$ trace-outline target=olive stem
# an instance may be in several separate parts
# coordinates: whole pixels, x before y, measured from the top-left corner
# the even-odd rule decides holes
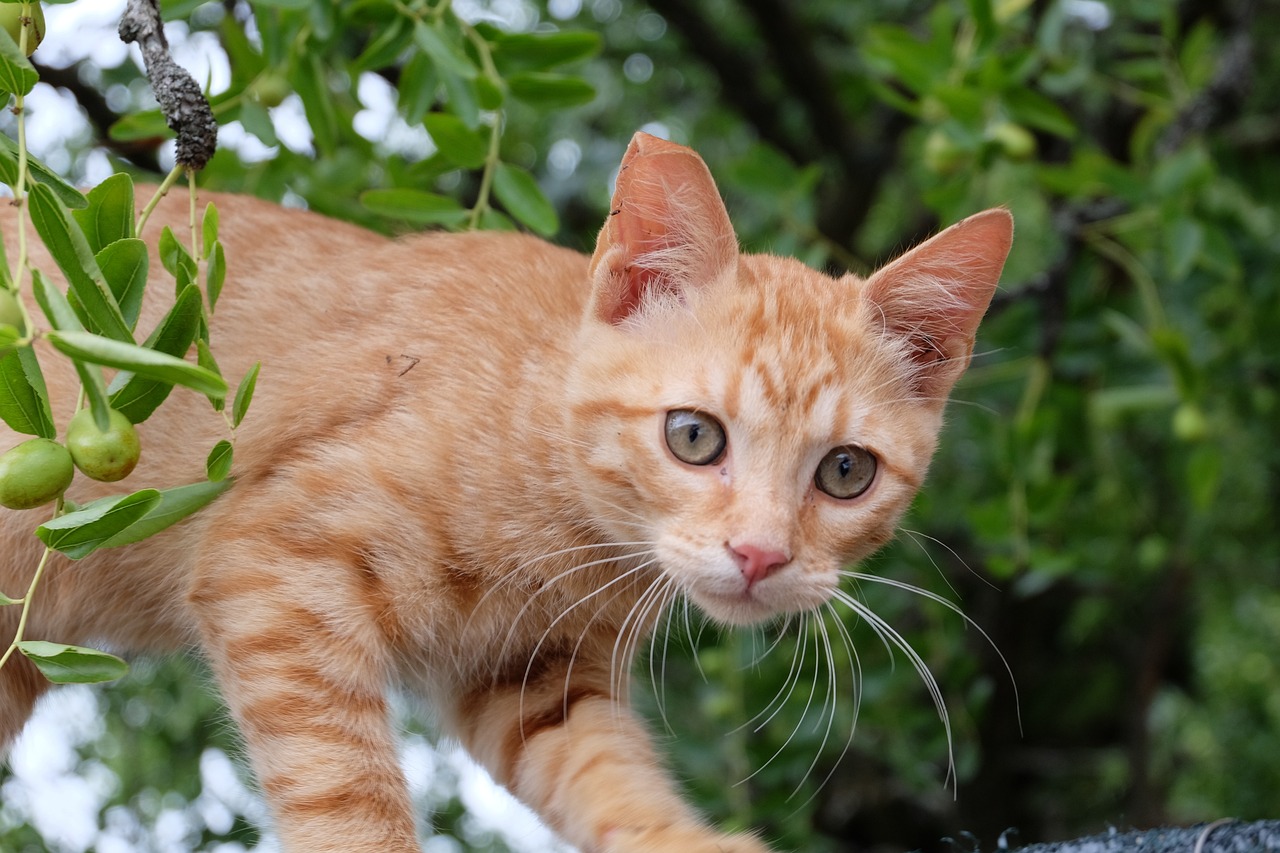
[[[39,584],[53,550],[46,546],[26,593],[21,600],[22,608],[15,634],[9,646],[0,658],[0,669],[4,666],[23,640],[35,591]],[[63,506],[62,499],[59,498],[54,518],[61,514]]]
[[[18,161],[18,175],[16,184],[13,188],[17,219],[18,254],[12,276],[15,288],[20,289],[21,276],[28,263],[28,252],[26,228],[26,184],[29,172],[25,122],[25,95],[21,92],[16,92],[13,110],[17,125]],[[19,50],[25,56],[31,27],[31,2],[23,2],[21,14],[23,21],[19,34]],[[25,303],[19,297],[16,301],[24,320],[24,330],[29,337],[34,327]]]
[[[167,194],[182,173],[186,170],[185,166],[178,164],[170,171],[139,215],[135,230],[136,234],[140,236],[149,218],[161,199]]]

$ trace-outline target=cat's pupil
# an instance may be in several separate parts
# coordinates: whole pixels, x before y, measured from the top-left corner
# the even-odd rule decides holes
[[[692,410],[672,410],[666,416],[666,438],[669,449],[680,461],[693,465],[708,465],[718,461],[723,456],[727,443],[726,433],[721,423],[710,415]]]

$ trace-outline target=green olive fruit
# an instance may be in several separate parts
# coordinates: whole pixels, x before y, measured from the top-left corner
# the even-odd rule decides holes
[[[20,334],[24,331],[24,318],[16,297],[13,293],[6,289],[0,288],[0,325],[9,325],[17,328]]]
[[[1015,160],[1024,160],[1033,156],[1036,150],[1036,141],[1034,135],[1024,127],[1011,121],[1003,121],[988,130],[988,137],[996,142],[1008,157]]]
[[[15,43],[20,44],[23,7],[21,3],[1,3],[0,8],[0,27],[7,31]],[[45,19],[41,4],[33,3],[31,7],[31,25],[27,36],[26,53],[29,57],[42,41],[45,31]]]
[[[1172,425],[1174,434],[1178,439],[1189,442],[1201,441],[1210,435],[1210,425],[1204,412],[1196,403],[1184,402],[1175,411]]]
[[[280,73],[267,71],[262,73],[252,82],[248,88],[249,93],[261,106],[269,108],[277,106],[293,91],[287,79]]]
[[[113,482],[123,479],[135,468],[140,456],[140,444],[134,425],[120,411],[110,410],[108,431],[99,431],[90,409],[86,409],[77,413],[69,423],[66,436],[67,447],[77,468],[91,479],[106,482]]]
[[[34,438],[15,446],[0,456],[0,505],[12,509],[30,509],[53,501],[63,493],[72,481],[74,474],[71,455],[64,446],[50,439]]]
[[[923,160],[926,167],[935,174],[946,175],[953,173],[963,166],[968,157],[967,153],[941,129],[936,128],[929,133],[924,143]]]

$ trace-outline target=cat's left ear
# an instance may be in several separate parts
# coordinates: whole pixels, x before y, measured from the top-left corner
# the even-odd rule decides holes
[[[920,397],[943,401],[968,365],[974,345],[976,331],[992,297],[1012,243],[1013,219],[1006,209],[990,209],[959,222],[875,272],[864,284],[864,294],[877,306],[884,332],[904,340],[913,387]]]
[[[728,214],[705,163],[692,149],[639,132],[632,138],[621,164],[609,216],[600,233],[590,267],[593,290],[590,311],[594,318],[617,326],[648,301],[672,297],[680,300],[688,291],[736,269],[738,245]]]

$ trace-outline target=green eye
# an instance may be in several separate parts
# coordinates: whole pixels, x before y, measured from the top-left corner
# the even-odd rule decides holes
[[[708,465],[719,461],[723,456],[727,442],[724,428],[718,420],[707,414],[691,410],[674,410],[667,414],[665,430],[668,447],[679,460],[692,465]]]
[[[875,456],[865,449],[854,445],[846,445],[831,450],[820,462],[815,475],[815,485],[823,492],[837,499],[851,499],[863,494],[870,486],[874,479],[877,468],[877,461]]]

